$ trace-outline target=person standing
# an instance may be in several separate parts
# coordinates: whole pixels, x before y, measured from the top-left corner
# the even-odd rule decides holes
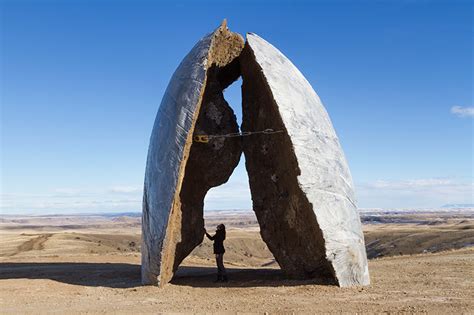
[[[223,260],[223,256],[225,252],[224,244],[223,244],[226,237],[226,232],[224,224],[219,224],[216,229],[216,233],[212,236],[205,231],[206,236],[210,239],[214,241],[213,246],[213,250],[216,258],[217,270],[217,278],[215,282],[227,282],[228,280],[227,274],[224,265]]]

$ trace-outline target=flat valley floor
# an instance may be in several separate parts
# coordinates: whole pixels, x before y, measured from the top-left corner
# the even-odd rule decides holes
[[[229,283],[213,283],[216,271],[212,254],[212,243],[207,239],[184,261],[172,283],[163,288],[140,285],[140,218],[132,216],[86,216],[0,217],[1,244],[0,253],[0,308],[2,314],[49,313],[73,314],[78,313],[173,313],[177,312],[196,313],[234,312],[249,313],[342,313],[372,313],[391,312],[458,314],[474,312],[474,217],[473,212],[429,213],[366,214],[363,219],[372,285],[367,287],[342,288],[320,284],[314,281],[289,280],[284,276],[260,237],[255,217],[248,213],[217,212],[207,215],[206,225],[210,233],[217,223],[223,222],[229,227],[224,259],[230,278]]]

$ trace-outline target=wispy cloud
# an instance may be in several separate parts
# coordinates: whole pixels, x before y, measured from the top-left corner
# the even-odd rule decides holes
[[[54,191],[55,193],[60,194],[77,194],[81,192],[81,190],[76,188],[56,188]]]
[[[237,181],[229,182],[221,186],[216,187],[211,189],[206,196],[204,206],[206,210],[238,209],[251,209],[251,198],[249,186],[248,182],[244,180],[239,180]]]
[[[142,189],[135,186],[121,186],[117,185],[106,189],[91,190],[71,188],[60,188],[54,189],[48,192],[31,194],[25,193],[12,193],[0,195],[0,213],[63,213],[86,212],[123,211],[127,211],[140,210],[142,201]]]
[[[378,180],[367,183],[360,183],[356,185],[359,202],[360,207],[402,208],[407,207],[439,207],[445,204],[452,203],[473,203],[474,188],[474,184],[472,180],[464,180],[453,178],[427,178],[425,179],[387,180]]]
[[[370,182],[356,184],[356,192],[359,208],[436,208],[446,204],[462,204],[473,203],[474,185],[472,178],[420,178],[416,179],[394,180],[377,180]],[[30,194],[1,194],[0,199],[0,213],[35,213],[39,214],[52,213],[96,212],[117,211],[140,211],[142,201],[142,187],[131,185],[115,185],[107,188],[96,190],[88,190],[68,188],[54,189],[49,192]],[[251,196],[248,183],[245,177],[236,179],[218,187],[211,189],[206,196],[204,206],[208,210],[237,209],[252,209]]]
[[[451,113],[459,117],[474,117],[474,107],[466,107],[458,106],[455,106],[451,107]]]
[[[452,179],[446,178],[429,178],[427,179],[414,179],[393,181],[383,180],[379,180],[366,184],[366,186],[376,189],[404,190],[423,190],[435,188],[440,187],[445,188],[450,187],[450,188],[454,187],[459,188],[460,184],[456,182]]]
[[[134,186],[114,186],[116,187],[112,187],[108,190],[112,193],[128,193],[126,194],[133,193],[141,193],[142,191],[142,187]]]

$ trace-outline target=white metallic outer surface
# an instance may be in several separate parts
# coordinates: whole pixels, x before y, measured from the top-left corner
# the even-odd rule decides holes
[[[174,73],[165,92],[156,117],[150,141],[145,176],[142,222],[142,284],[159,284],[162,251],[169,217],[178,183],[178,179],[186,141],[192,125],[196,109],[200,101],[201,93],[204,87],[206,78],[207,60],[213,34],[209,34],[198,42],[183,60]]]
[[[370,283],[364,239],[360,220],[355,203],[355,199],[351,174],[336,134],[329,117],[320,99],[309,83],[298,69],[280,51],[257,35],[249,33],[246,38],[253,52],[257,62],[261,67],[277,105],[284,124],[292,143],[295,154],[301,173],[298,177],[298,184],[312,205],[315,214],[325,240],[326,256],[332,265],[337,279],[340,286],[366,285]]]

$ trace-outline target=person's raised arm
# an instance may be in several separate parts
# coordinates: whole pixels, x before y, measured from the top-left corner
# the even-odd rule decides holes
[[[207,232],[206,230],[205,233],[208,239],[213,240],[214,240],[216,235],[212,236],[208,233]]]

